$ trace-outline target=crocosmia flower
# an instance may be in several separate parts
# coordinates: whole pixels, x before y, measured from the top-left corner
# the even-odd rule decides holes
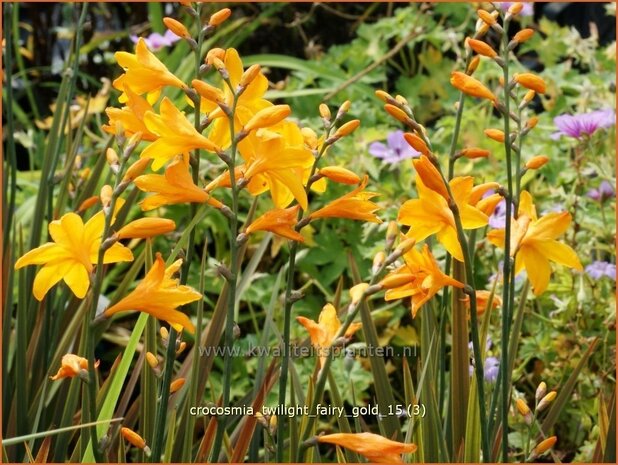
[[[554,123],[559,130],[550,136],[555,140],[562,136],[566,136],[574,138],[580,138],[586,135],[590,136],[599,129],[608,128],[615,125],[616,119],[615,110],[611,109],[604,109],[586,113],[572,115],[564,114],[554,118]]]
[[[49,290],[62,279],[76,296],[81,299],[85,297],[90,285],[90,275],[93,271],[94,266],[98,261],[98,255],[105,218],[102,210],[84,224],[80,216],[71,212],[64,215],[58,220],[52,221],[49,225],[49,232],[53,241],[44,244],[28,252],[16,261],[15,270],[28,265],[44,265],[36,275],[33,285],[33,293],[36,299],[41,301]],[[116,242],[104,253],[103,264],[113,263],[134,260],[131,250]],[[120,207],[123,202],[116,202],[116,212]]]
[[[373,142],[369,147],[369,153],[377,158],[382,159],[384,163],[396,164],[406,159],[418,157],[420,153],[414,149],[405,141],[403,131],[399,130],[390,133],[387,137],[387,143],[385,144],[381,142]]]
[[[417,449],[417,445],[410,443],[402,443],[388,439],[376,434],[365,432],[363,433],[339,433],[319,436],[317,439],[320,443],[327,443],[337,445],[358,453],[367,458],[369,462],[378,463],[402,463],[401,454],[406,453],[414,453]]]

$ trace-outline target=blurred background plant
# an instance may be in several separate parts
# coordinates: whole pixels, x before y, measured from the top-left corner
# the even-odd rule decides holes
[[[63,425],[67,385],[47,384],[48,368],[62,352],[77,303],[61,288],[41,307],[34,304],[24,284],[33,277],[11,272],[16,258],[44,239],[47,222],[67,210],[76,210],[107,181],[101,179],[109,137],[102,130],[106,106],[117,105],[118,94],[109,84],[120,73],[112,54],[119,50],[133,50],[134,37],[147,37],[158,58],[181,79],[189,82],[194,61],[187,42],[174,40],[161,19],[178,11],[178,3],[145,3],[93,3],[84,16],[79,4],[47,3],[15,3],[3,9],[4,32],[3,117],[4,188],[3,203],[3,430],[6,437],[22,436]],[[535,194],[539,214],[562,208],[571,212],[575,221],[565,241],[577,251],[586,269],[581,275],[558,269],[547,292],[529,301],[513,376],[516,393],[532,405],[540,381],[559,391],[575,369],[582,369],[552,429],[560,441],[553,451],[561,461],[613,461],[609,452],[615,429],[615,24],[615,4],[563,4],[532,4],[518,19],[520,27],[532,27],[537,34],[516,51],[521,65],[542,74],[549,91],[532,103],[540,122],[526,141],[528,155],[546,154],[552,163],[524,175],[523,184]],[[316,129],[322,125],[316,110],[321,101],[336,105],[352,100],[351,117],[362,120],[362,128],[327,155],[333,163],[369,174],[371,190],[380,192],[381,219],[394,220],[400,205],[412,196],[413,172],[408,145],[401,148],[397,125],[379,107],[373,91],[378,87],[407,98],[419,122],[431,131],[434,152],[446,155],[455,123],[454,103],[459,93],[449,85],[450,72],[465,64],[464,38],[474,32],[475,9],[468,4],[322,3],[234,3],[232,17],[209,39],[211,46],[238,48],[245,66],[259,62],[269,80],[268,99],[291,105],[299,121]],[[295,286],[306,295],[294,305],[295,313],[316,320],[325,301],[339,301],[342,290],[353,286],[357,275],[368,276],[387,226],[330,219],[305,228],[306,247],[298,253]],[[238,313],[239,346],[247,350],[260,344],[273,345],[281,314],[282,277],[275,272],[288,262],[285,242],[267,233],[249,241],[247,252],[250,267],[241,284],[242,303]],[[212,310],[225,281],[214,270],[228,253],[228,222],[222,215],[209,215],[197,227],[191,283],[200,281],[199,258],[207,248],[205,306]],[[502,177],[500,147],[482,134],[495,114],[480,103],[470,102],[462,119],[462,142],[495,151],[495,156],[480,160],[461,160],[459,174],[474,174],[479,182]],[[419,346],[421,327],[410,315],[408,303],[371,299],[380,344],[401,347]],[[339,360],[327,396],[331,403],[361,404],[375,398],[375,388],[367,359]],[[133,320],[122,319],[105,331],[96,350],[105,379],[129,341]],[[265,367],[257,356],[234,358],[232,398],[241,398],[254,389],[255,379],[264,377]],[[418,381],[419,358],[391,357],[386,362],[393,393],[405,392],[407,366]],[[493,247],[481,241],[478,246],[477,282],[491,282],[498,260]],[[116,267],[105,281],[105,290],[118,296],[138,270],[137,266]],[[509,436],[515,459],[525,448],[527,426],[514,417]],[[5,457],[15,461],[34,451],[45,452],[45,440],[31,437],[26,448],[4,448]],[[203,397],[211,401],[220,390],[223,362],[216,357]],[[562,114],[581,115],[606,109],[606,119],[595,124],[556,120]],[[138,398],[135,381],[127,380],[122,398],[129,415]],[[314,368],[313,359],[297,359],[295,383],[304,382]],[[474,76],[485,82],[498,79],[498,69],[482,63]],[[265,460],[269,450],[258,451],[259,438],[249,449],[249,460]],[[188,206],[168,210],[168,217],[182,225]],[[584,367],[576,366],[594,337],[600,339]],[[336,186],[322,197],[325,204],[347,190]],[[307,338],[303,328],[295,325],[291,336],[299,344]],[[53,442],[51,459],[66,460],[57,441]],[[258,424],[266,445],[270,444],[268,424]],[[498,318],[489,327],[490,336],[499,339]],[[319,459],[337,459],[331,449],[325,447]],[[166,89],[166,95],[179,102],[180,91]],[[175,447],[167,458],[185,457]],[[206,4],[205,15],[223,6]],[[275,404],[276,392],[270,393],[266,404]],[[59,435],[65,447],[74,437]],[[335,427],[335,419],[321,428]],[[486,42],[498,42],[490,33]]]

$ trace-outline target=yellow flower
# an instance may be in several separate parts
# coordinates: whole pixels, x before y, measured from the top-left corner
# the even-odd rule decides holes
[[[463,253],[457,235],[455,220],[452,212],[445,197],[438,192],[427,187],[425,170],[417,170],[416,183],[419,198],[406,201],[399,209],[398,222],[411,227],[406,236],[413,238],[418,242],[433,234],[437,234],[437,239],[456,260],[463,261]],[[463,229],[475,229],[486,225],[488,221],[487,215],[469,203],[473,187],[473,177],[456,177],[449,183],[455,202],[458,207]],[[415,160],[415,167],[424,166],[423,160]]]
[[[234,129],[236,134],[258,111],[273,105],[263,97],[268,88],[268,81],[261,71],[252,80],[238,99],[234,116]],[[219,106],[218,102],[202,98],[200,108],[201,112],[208,113],[209,119],[213,120],[209,134],[209,138],[220,147],[225,148],[230,145],[230,127],[228,118]],[[243,64],[236,49],[230,48],[225,51],[223,62],[229,74],[230,82],[235,90],[240,83],[243,75]],[[223,103],[231,109],[233,105],[234,96],[228,85],[222,82]]]
[[[374,213],[381,208],[369,199],[379,194],[364,191],[368,181],[368,176],[365,176],[359,186],[354,190],[331,202],[324,207],[308,215],[312,220],[320,218],[344,218],[379,223],[383,222]]]
[[[384,296],[386,301],[394,300],[408,297],[412,298],[412,316],[414,317],[420,308],[440,290],[448,285],[460,288],[464,287],[462,283],[446,275],[442,272],[437,262],[431,253],[427,244],[424,244],[422,251],[412,248],[403,256],[405,264],[387,275],[380,284],[388,289]]]
[[[365,432],[363,433],[339,433],[327,435],[322,435],[317,438],[320,443],[327,443],[337,445],[343,447],[360,454],[367,458],[369,462],[378,463],[402,463],[401,454],[406,453],[414,453],[417,449],[417,445],[410,443],[408,444],[390,440],[376,434]]]
[[[179,285],[178,280],[171,277],[179,270],[182,263],[180,259],[166,268],[160,253],[157,253],[155,262],[144,278],[131,293],[112,306],[105,310],[104,315],[109,317],[119,312],[135,310],[147,313],[156,318],[167,322],[178,331],[185,329],[191,333],[195,333],[195,327],[186,315],[175,308],[200,299],[202,295],[191,287],[184,285]]]
[[[152,170],[157,171],[168,161],[177,155],[189,152],[194,149],[201,148],[211,152],[217,152],[221,150],[212,141],[198,133],[191,122],[174,105],[166,96],[160,104],[160,115],[148,111],[144,116],[144,123],[148,130],[160,137],[141,152],[141,158],[153,158]]]
[[[328,356],[327,352],[334,342],[333,340],[341,327],[341,323],[337,315],[337,311],[332,304],[326,304],[323,308],[319,316],[318,322],[309,319],[301,316],[296,318],[298,322],[306,328],[309,333],[312,344],[318,351],[321,368]],[[351,323],[343,337],[351,338],[357,330],[361,328],[362,323]]]
[[[251,224],[246,230],[247,234],[260,230],[272,232],[287,239],[304,242],[304,237],[298,232],[294,228],[297,222],[299,208],[301,207],[297,205],[286,209],[274,209],[269,211],[251,223]]]
[[[187,87],[184,83],[167,69],[167,68],[154,54],[150,52],[144,40],[141,37],[136,45],[135,54],[124,52],[116,52],[115,57],[118,63],[126,72],[113,82],[113,87],[123,92],[119,100],[124,103],[128,97],[124,93],[126,86],[134,92],[140,95],[147,93],[158,92],[163,86],[170,86],[180,88]]]
[[[130,88],[125,87],[126,101],[126,106],[120,108],[108,107],[105,111],[109,119],[109,124],[101,127],[106,132],[115,135],[119,124],[128,138],[137,133],[142,133],[142,140],[149,141],[154,141],[158,136],[149,131],[144,122],[144,116],[146,112],[153,111],[153,109],[146,99],[133,92]]]
[[[145,192],[154,192],[155,194],[144,199],[140,204],[142,210],[146,211],[154,209],[164,205],[183,203],[208,203],[216,208],[221,208],[223,204],[210,196],[207,192],[194,184],[188,169],[188,162],[183,158],[179,158],[167,167],[164,175],[149,174],[140,176],[135,178],[134,182],[139,189]]]
[[[36,275],[33,285],[33,293],[36,299],[41,301],[52,286],[63,279],[68,286],[76,296],[81,299],[85,297],[90,284],[90,275],[97,262],[105,220],[103,211],[100,211],[84,224],[80,216],[71,212],[63,215],[61,219],[53,221],[49,224],[49,232],[53,241],[44,244],[28,252],[16,261],[15,270],[28,265],[44,265]],[[116,242],[104,253],[104,264],[133,260],[133,255],[129,249]],[[118,201],[116,205],[116,213],[123,202]]]
[[[543,293],[547,288],[551,273],[550,260],[581,272],[583,268],[575,252],[571,247],[556,240],[556,238],[564,233],[570,225],[571,215],[567,212],[552,212],[538,219],[531,195],[526,191],[522,191],[520,199],[519,214],[517,220],[512,223],[512,232],[510,256],[515,256],[515,274],[519,274],[524,269],[526,270],[534,292],[537,296]],[[504,248],[505,233],[504,229],[490,231],[487,236],[489,241],[496,246]]]
[[[64,378],[70,378],[81,375],[83,373],[87,373],[88,367],[88,359],[72,354],[66,354],[62,357],[61,366],[56,374],[56,375],[50,377],[51,380],[56,380]],[[99,366],[99,361],[95,361],[95,368]]]
[[[277,208],[286,208],[295,198],[304,211],[307,207],[307,198],[304,185],[308,177],[308,172],[314,161],[311,151],[304,146],[304,138],[298,126],[290,122],[283,122],[272,128],[259,130],[251,133],[238,144],[239,151],[246,164],[240,168],[243,178],[250,179],[247,188],[252,195],[258,195],[269,190],[274,203]],[[227,185],[229,185],[229,174],[227,174]]]

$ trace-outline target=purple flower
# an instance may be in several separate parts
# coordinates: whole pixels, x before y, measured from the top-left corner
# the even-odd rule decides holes
[[[556,141],[562,136],[566,136],[574,138],[579,138],[585,135],[591,135],[601,128],[608,128],[615,125],[616,119],[615,110],[611,109],[605,109],[586,113],[573,115],[564,114],[554,118],[554,123],[559,130],[550,137]]]
[[[387,137],[387,144],[380,142],[373,142],[369,147],[369,153],[374,156],[383,160],[384,163],[388,163],[395,164],[400,162],[405,159],[418,157],[421,154],[408,145],[403,136],[403,131],[398,130],[390,133]]]
[[[608,262],[602,261],[596,261],[585,267],[586,273],[592,278],[597,280],[605,276],[615,281],[616,279],[616,265]]]
[[[181,38],[168,29],[163,36],[159,33],[155,32],[146,37],[143,38],[147,46],[150,50],[154,52],[160,50],[161,48],[171,46],[175,42],[181,39]],[[133,43],[137,43],[140,38],[135,35],[131,35],[130,37]]]
[[[610,183],[606,181],[602,181],[602,182],[598,188],[592,189],[588,191],[587,196],[597,201],[603,202],[610,198],[615,197],[615,192],[614,188]]]
[[[501,200],[497,205],[493,213],[489,217],[489,221],[488,223],[490,227],[497,229],[504,229],[506,226],[506,200]],[[512,204],[512,212],[514,211],[514,207]]]
[[[519,16],[532,16],[534,13],[534,6],[533,2],[525,2],[523,7],[520,13],[519,12]],[[507,11],[515,2],[498,2],[499,7],[504,11]]]
[[[499,360],[492,356],[488,356],[485,360],[483,365],[484,371],[484,380],[490,383],[495,383],[497,379],[499,368]],[[469,367],[469,372],[470,376],[474,376],[474,366],[472,363]]]

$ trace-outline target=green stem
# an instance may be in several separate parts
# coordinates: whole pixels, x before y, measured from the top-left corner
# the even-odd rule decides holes
[[[508,354],[511,307],[510,283],[511,277],[511,260],[510,256],[511,246],[511,230],[513,181],[511,151],[510,124],[509,54],[508,47],[508,38],[507,34],[509,21],[505,19],[503,28],[502,47],[504,90],[504,117],[505,153],[506,157],[508,190],[505,197],[506,205],[505,238],[503,268],[502,322],[501,341],[501,356],[500,371],[504,371],[501,381],[501,394],[502,400],[500,417],[502,425],[502,462],[508,462],[508,422],[509,400],[509,377],[506,372],[508,364]]]
[[[285,405],[287,386],[288,372],[290,355],[289,352],[289,347],[291,335],[291,313],[293,302],[291,298],[293,287],[293,282],[295,270],[295,261],[299,243],[294,240],[290,247],[290,253],[288,263],[287,278],[285,297],[283,339],[283,356],[280,371],[278,402],[280,406]],[[282,415],[279,419],[277,426],[277,439],[276,462],[283,462],[284,442],[283,437],[285,430],[285,423],[286,419]],[[312,179],[316,172],[319,161],[325,152],[327,147],[325,143],[316,156],[310,172],[307,184],[305,188],[305,192],[308,197],[313,182]],[[324,140],[327,140],[334,125],[332,124],[326,128]],[[302,220],[304,216],[304,212],[299,210],[298,221]]]
[[[235,172],[237,141],[234,121],[239,95],[227,78],[225,81],[234,96],[232,107],[228,117],[230,128],[231,145],[228,166],[232,195],[232,214],[230,218],[230,276],[228,280],[228,292],[227,311],[224,338],[225,343],[222,406],[226,407],[230,401],[232,370],[232,349],[234,342],[233,328],[234,324],[237,278],[239,273],[238,244],[237,240],[238,232],[238,199],[239,189],[236,183]],[[217,461],[220,453],[225,432],[226,416],[219,416],[218,423],[210,461]]]
[[[165,425],[168,404],[170,393],[170,388],[176,349],[176,343],[177,333],[174,327],[170,326],[163,377],[160,391],[160,396],[154,430],[154,434],[152,442],[151,463],[157,463],[161,461],[161,453],[164,441]]]

